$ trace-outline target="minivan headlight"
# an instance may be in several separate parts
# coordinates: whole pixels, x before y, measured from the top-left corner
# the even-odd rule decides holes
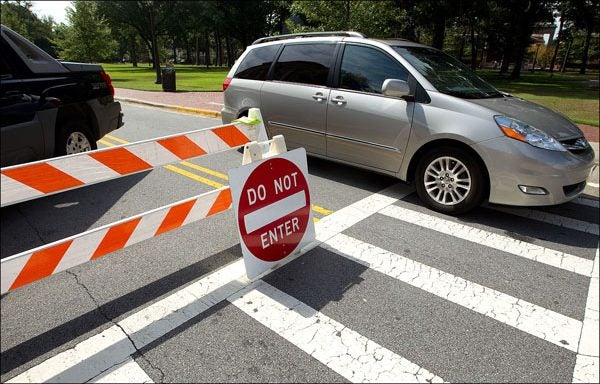
[[[529,144],[539,148],[557,151],[566,151],[566,148],[554,138],[546,133],[536,128],[518,120],[504,116],[494,116],[494,118],[499,127],[506,136]]]

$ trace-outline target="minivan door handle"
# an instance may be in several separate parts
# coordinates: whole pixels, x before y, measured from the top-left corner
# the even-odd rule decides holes
[[[347,103],[345,99],[341,96],[336,96],[335,98],[331,99],[331,102],[337,104],[339,106],[345,105]]]
[[[321,102],[325,100],[323,93],[319,92],[313,95],[312,96],[313,99],[319,102]]]

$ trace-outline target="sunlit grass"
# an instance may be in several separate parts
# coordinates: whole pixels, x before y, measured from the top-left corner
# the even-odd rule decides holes
[[[222,85],[228,71],[228,68],[219,68],[189,65],[175,64],[176,86],[177,91],[222,91]],[[155,84],[156,76],[156,72],[146,63],[144,64],[140,63],[138,67],[134,67],[130,64],[101,64],[105,70],[111,77],[114,87],[121,88],[152,91],[162,91],[162,84]]]

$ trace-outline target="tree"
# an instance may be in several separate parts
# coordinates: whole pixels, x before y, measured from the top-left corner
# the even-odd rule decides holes
[[[585,37],[583,49],[581,55],[581,61],[580,74],[585,74],[586,70],[589,53],[591,38],[593,32],[598,31],[600,21],[599,10],[599,0],[565,0],[566,4],[566,8],[565,17],[573,22],[575,28],[585,31]]]
[[[108,58],[115,55],[117,44],[112,38],[110,29],[106,23],[105,19],[98,14],[96,3],[82,0],[77,0],[72,2],[72,6],[66,9],[68,25],[61,24],[56,41],[58,47],[61,54],[62,58],[74,61],[93,62],[97,62]]]
[[[372,37],[388,37],[395,34],[397,25],[402,23],[406,13],[398,7],[394,1],[382,1],[376,2],[360,0],[329,1],[325,0],[312,0],[310,1],[293,1],[290,11],[292,15],[298,15],[306,21],[306,25],[290,24],[288,26],[292,32],[313,31],[345,31],[352,30],[360,32]]]
[[[31,10],[32,5],[30,1],[2,1],[0,4],[1,23],[28,39],[52,56],[57,57],[56,49],[53,43],[54,34],[53,27],[55,23],[51,17],[38,18]]]
[[[112,25],[124,24],[129,25],[134,28],[147,45],[151,54],[153,66],[156,72],[156,84],[162,83],[158,39],[159,35],[167,34],[168,17],[173,17],[173,10],[183,5],[181,1],[139,0],[137,1],[95,1],[100,12]]]

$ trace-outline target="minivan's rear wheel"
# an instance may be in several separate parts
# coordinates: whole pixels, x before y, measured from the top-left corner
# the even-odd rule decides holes
[[[483,201],[485,188],[484,177],[480,164],[471,154],[458,148],[444,147],[432,150],[424,155],[417,168],[416,183],[417,193],[422,201],[434,210],[448,214],[462,214],[480,205]]]
[[[55,151],[56,156],[60,156],[77,153],[94,150],[97,149],[97,145],[89,128],[86,123],[80,120],[74,120],[62,124],[57,133]]]

